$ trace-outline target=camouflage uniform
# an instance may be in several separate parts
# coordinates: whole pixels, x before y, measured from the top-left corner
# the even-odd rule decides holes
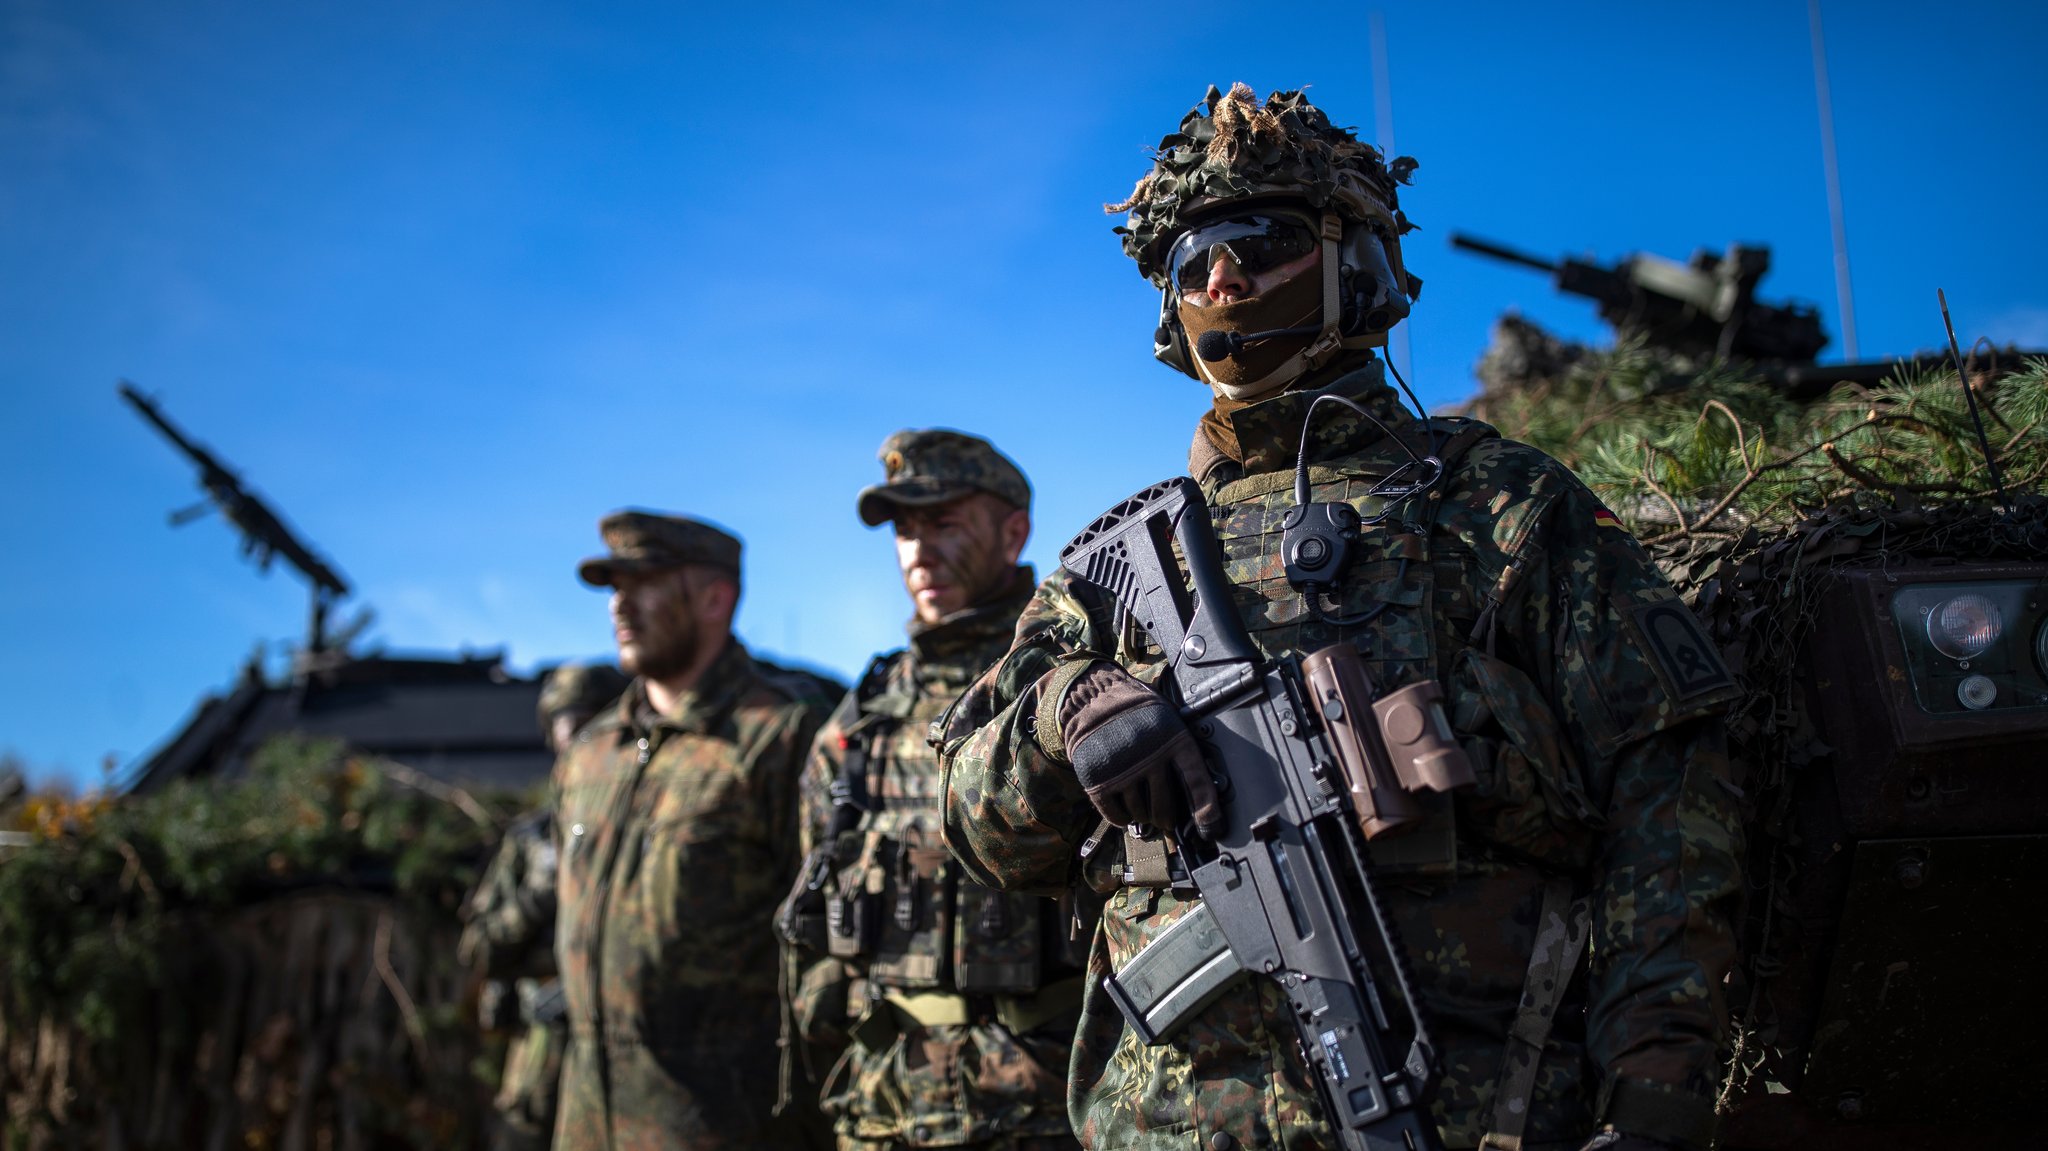
[[[1711,1140],[1723,979],[1734,957],[1728,910],[1737,890],[1738,828],[1719,717],[1734,693],[1726,672],[1642,549],[1569,471],[1540,452],[1456,422],[1422,424],[1398,407],[1369,354],[1351,353],[1301,377],[1289,391],[1244,405],[1219,403],[1205,418],[1190,459],[1220,541],[1239,617],[1268,659],[1354,641],[1382,692],[1434,677],[1479,779],[1392,851],[1375,844],[1390,912],[1404,939],[1446,1068],[1434,1108],[1446,1146],[1467,1149],[1519,1127],[1523,1147],[1576,1147],[1597,1124],[1693,1149]],[[1099,985],[1190,907],[1160,880],[1115,884],[1095,939],[1071,1083],[1073,1117],[1087,1147],[1332,1147],[1280,988],[1268,978],[1238,984],[1161,1047],[1142,1046]],[[1067,763],[1048,754],[1036,734],[1036,684],[1067,660],[1108,658],[1150,682],[1161,656],[1105,597],[1061,572],[1046,581],[1024,613],[1012,651],[962,698],[944,731],[947,845],[977,879],[1005,890],[1055,892],[1084,874],[1076,855],[1101,821]],[[1368,523],[1336,592],[1335,625],[1310,612],[1286,579],[1278,547],[1283,513],[1293,505],[1294,456],[1310,401],[1327,391],[1370,408],[1394,434],[1331,403],[1319,411],[1308,446],[1312,500],[1350,502]],[[1458,457],[1440,482],[1391,509],[1368,491],[1410,457],[1447,447]],[[1556,1014],[1533,1028],[1529,1005],[1548,1000]],[[1268,106],[1296,116],[1306,104],[1290,93]]]
[[[993,892],[961,876],[940,845],[940,764],[928,741],[929,726],[975,677],[1007,651],[1017,618],[1036,583],[1029,567],[1019,567],[998,597],[929,625],[913,619],[908,648],[877,657],[819,734],[806,772],[803,827],[809,864],[784,912],[797,974],[792,980],[792,1020],[824,1074],[822,1108],[833,1119],[841,1151],[903,1147],[969,1147],[1009,1151],[1051,1151],[1075,1146],[1065,1109],[1065,1074],[1080,1003],[1080,968],[1057,901]],[[898,434],[884,444],[882,456],[892,481],[863,493],[861,513],[872,525],[890,518],[892,502],[942,502],[973,488],[990,488],[1020,507],[1030,498],[1020,472],[978,439],[943,432]],[[815,857],[831,823],[833,787],[850,769],[866,813]],[[869,946],[860,947],[855,918],[875,923]]]
[[[560,860],[557,952],[570,1029],[555,1139],[561,1149],[743,1148],[799,1145],[795,1132],[770,1121],[777,1073],[776,949],[769,921],[798,863],[797,796],[803,757],[823,718],[815,693],[763,673],[737,640],[725,636],[723,649],[668,715],[655,713],[638,678],[616,705],[587,724],[557,763],[552,786]],[[660,566],[663,554],[633,533],[657,518],[626,512],[641,523],[605,521],[613,555],[583,564],[585,581],[603,582],[624,565]],[[702,524],[678,538],[682,549],[737,571],[739,542]]]
[[[557,859],[551,812],[544,809],[521,816],[509,826],[489,866],[462,910],[465,927],[457,948],[460,962],[481,967],[486,978],[479,1000],[479,1015],[487,1031],[513,1027],[493,1104],[496,1114],[489,1144],[498,1151],[522,1151],[549,1146],[557,1111],[560,1068],[568,1034],[554,959]],[[629,681],[615,666],[566,662],[545,675],[535,709],[539,728],[553,747],[557,720],[567,719],[573,731],[619,696]]]
[[[748,1147],[765,1142],[776,1077],[775,954],[769,921],[797,861],[796,789],[801,760],[821,718],[786,689],[762,678],[735,639],[671,715],[654,714],[638,681],[614,709],[587,724],[556,768],[557,841],[561,846],[559,957],[571,1032],[556,1145],[563,1148]]]
[[[519,818],[508,829],[484,875],[463,909],[464,930],[457,949],[461,963],[481,965],[487,977],[480,1006],[484,1027],[495,1030],[516,1018],[494,1104],[499,1120],[491,1145],[503,1149],[547,1147],[557,1111],[560,1065],[567,1036],[554,960],[557,853],[550,814],[543,810]]]

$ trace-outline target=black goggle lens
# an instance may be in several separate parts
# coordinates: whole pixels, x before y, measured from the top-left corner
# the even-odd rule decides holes
[[[1205,284],[1216,259],[1227,254],[1247,275],[1255,275],[1303,257],[1315,249],[1319,235],[1299,222],[1268,217],[1248,217],[1215,222],[1194,229],[1182,236],[1171,249],[1170,260],[1172,280],[1177,290],[1192,290]]]

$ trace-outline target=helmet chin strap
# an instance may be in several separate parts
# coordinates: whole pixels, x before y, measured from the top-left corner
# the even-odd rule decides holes
[[[1328,363],[1341,350],[1385,346],[1386,335],[1381,333],[1347,339],[1341,336],[1342,303],[1340,299],[1340,250],[1343,233],[1343,220],[1336,212],[1326,210],[1320,216],[1320,245],[1323,292],[1322,327],[1311,344],[1261,378],[1244,384],[1227,384],[1214,377],[1201,357],[1190,355],[1201,378],[1218,397],[1240,402],[1255,402],[1279,393],[1301,376]]]

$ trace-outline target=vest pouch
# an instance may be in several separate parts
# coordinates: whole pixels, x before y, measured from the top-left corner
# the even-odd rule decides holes
[[[1581,768],[1563,740],[1560,725],[1547,699],[1526,673],[1475,647],[1460,651],[1450,675],[1451,722],[1471,760],[1478,786],[1457,795],[1460,824],[1471,836],[1563,870],[1578,870],[1589,864],[1596,841],[1586,832],[1604,824],[1586,792]]]
[[[874,895],[861,891],[835,893],[826,900],[826,951],[835,958],[851,959],[870,954],[874,948],[878,915],[878,900]]]
[[[774,925],[777,936],[785,944],[807,953],[807,958],[833,953],[830,949],[834,933],[832,905],[838,896],[841,874],[860,854],[862,839],[855,833],[842,833],[835,841],[814,847],[804,863],[789,893],[777,910]],[[837,913],[842,926],[850,921],[842,907]]]
[[[912,829],[909,841],[883,839],[866,874],[875,897],[871,907],[876,918],[873,957],[867,968],[870,979],[884,987],[904,989],[929,989],[943,986],[952,921],[951,892],[952,878],[945,847],[936,843],[926,845],[921,829]]]
[[[879,940],[887,864],[894,854],[894,842],[873,830],[861,835],[841,835],[835,858],[844,858],[846,848],[859,845],[853,861],[840,867],[829,884],[825,899],[826,953],[838,959],[857,959],[875,954]]]
[[[828,953],[830,930],[827,914],[827,884],[831,877],[831,856],[828,848],[820,847],[807,860],[790,892],[777,910],[774,923],[777,936],[783,943],[813,956]]]
[[[1043,976],[1043,926],[1040,922],[1045,899],[996,891],[964,879],[957,880],[957,914],[952,937],[955,989],[965,994],[1026,994],[1039,989]]]

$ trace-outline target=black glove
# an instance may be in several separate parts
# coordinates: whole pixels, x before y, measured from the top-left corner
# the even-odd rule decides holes
[[[1171,704],[1115,664],[1097,660],[1077,673],[1052,672],[1045,687],[1058,693],[1049,703],[1067,756],[1091,802],[1106,819],[1118,825],[1140,824],[1177,833],[1190,812],[1202,837],[1212,837],[1223,825],[1223,813],[1214,784],[1196,742]]]

